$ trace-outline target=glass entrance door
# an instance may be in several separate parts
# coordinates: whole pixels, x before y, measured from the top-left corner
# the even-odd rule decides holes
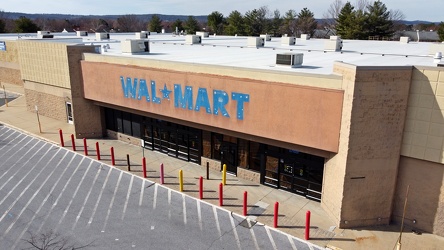
[[[222,165],[226,163],[227,168],[227,172],[234,173],[232,174],[237,174],[237,145],[233,143],[229,142],[224,142],[222,143],[221,152],[221,157],[222,157],[221,161]]]
[[[66,109],[67,117],[67,121],[69,124],[73,124],[73,119],[72,104],[70,102],[66,102]]]
[[[279,158],[274,157],[270,156],[267,156],[266,159],[265,163],[265,167],[264,184],[269,185],[275,187],[279,187]]]

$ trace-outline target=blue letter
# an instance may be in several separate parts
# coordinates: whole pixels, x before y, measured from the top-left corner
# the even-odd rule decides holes
[[[247,94],[232,92],[232,100],[238,101],[237,102],[237,119],[239,120],[243,120],[244,108],[244,102],[249,102],[249,95]]]
[[[138,100],[141,100],[144,95],[145,97],[147,102],[150,102],[150,99],[145,79],[140,79],[139,89],[138,94]]]
[[[122,87],[124,94],[125,98],[129,98],[129,94],[131,94],[131,98],[135,99],[136,97],[136,92],[138,78],[134,78],[134,85],[133,85],[130,77],[127,77],[126,79],[126,83],[125,85],[124,77],[121,76],[120,78]]]
[[[174,84],[174,103],[175,107],[179,107],[179,106],[185,109],[187,105],[188,107],[188,109],[191,110],[193,109],[193,95],[192,88],[191,86],[187,86],[186,85],[184,97],[182,94],[181,84]]]
[[[195,111],[199,111],[201,106],[206,108],[206,112],[209,114],[211,114],[211,109],[208,97],[207,90],[204,88],[199,88],[198,93],[198,95],[196,101]]]
[[[218,115],[219,108],[223,116],[230,118],[228,117],[230,117],[226,109],[225,110],[225,105],[228,103],[229,99],[229,98],[226,92],[221,90],[214,90],[213,93],[213,113],[214,115]]]
[[[156,83],[155,81],[151,81],[151,88],[152,102],[155,103],[159,104],[161,103],[161,99],[157,97],[156,96]]]

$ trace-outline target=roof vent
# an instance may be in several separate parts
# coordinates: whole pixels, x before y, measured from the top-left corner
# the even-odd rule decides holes
[[[149,30],[148,32],[146,31],[142,31],[140,32],[136,32],[135,35],[136,39],[147,39],[150,34]]]
[[[265,38],[259,37],[248,37],[247,40],[247,47],[264,47],[265,43]]]
[[[265,39],[265,41],[271,41],[271,35],[267,34],[261,34],[260,37]]]
[[[434,63],[438,64],[437,65],[437,66],[442,67],[444,63],[444,62],[441,62],[442,56],[442,52],[436,52],[433,58],[434,58]]]
[[[296,43],[296,37],[292,37],[284,36],[281,38],[281,45],[295,45]]]
[[[276,65],[279,66],[288,66],[293,68],[297,67],[301,67],[303,62],[303,53],[284,53],[282,54],[277,54],[276,57]]]
[[[88,32],[86,31],[76,31],[76,33],[77,37],[86,36],[88,36]]]
[[[143,54],[148,53],[150,52],[149,47],[149,42],[150,41],[141,39],[139,40],[128,40],[122,41],[122,53],[135,54]]]
[[[400,43],[406,44],[409,43],[410,39],[409,37],[403,36],[404,37],[400,37]]]
[[[103,40],[110,39],[110,34],[108,33],[96,33],[96,40],[100,41]]]
[[[308,34],[301,34],[301,40],[309,40],[310,39],[310,35]]]
[[[202,42],[201,36],[197,35],[186,35],[185,40],[185,44],[190,44],[188,45],[197,44],[201,44]]]
[[[208,32],[198,31],[197,30],[196,35],[200,36],[204,38],[208,38],[209,37],[209,33]]]

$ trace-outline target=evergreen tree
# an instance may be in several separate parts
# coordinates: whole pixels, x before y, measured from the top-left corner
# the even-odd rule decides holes
[[[348,1],[341,10],[336,21],[336,33],[342,37],[340,38],[347,39],[367,39],[368,37],[366,25],[366,19],[367,17],[365,13],[360,10],[354,10],[354,7]]]
[[[244,24],[244,19],[241,13],[236,10],[231,12],[226,21],[227,21],[228,24],[226,28],[225,29],[225,34],[230,35],[245,35]]]
[[[295,11],[291,9],[286,12],[283,20],[282,33],[290,36],[294,36],[296,33],[296,17],[297,15]]]
[[[298,18],[296,22],[298,30],[301,33],[298,35],[303,34],[308,34],[312,37],[317,27],[317,22],[314,17],[314,13],[307,9],[308,8],[303,8],[299,14],[298,13]]]
[[[437,31],[439,38],[439,39],[442,43],[444,40],[444,22],[441,22],[438,27]]]
[[[162,21],[157,15],[153,15],[149,23],[149,31],[161,33],[163,27],[162,25]]]
[[[282,26],[283,20],[280,15],[279,9],[274,11],[274,16],[271,22],[270,33],[275,37],[281,36],[280,27]]]
[[[214,33],[218,34],[222,34],[223,32],[223,27],[224,19],[223,15],[219,12],[217,11],[213,11],[207,18],[207,24],[211,29]]]
[[[187,34],[194,34],[197,33],[195,32],[200,30],[200,27],[198,22],[193,16],[189,16],[185,23],[185,27]]]
[[[373,5],[368,5],[367,8],[368,11],[366,19],[366,26],[368,30],[368,36],[389,37],[393,36],[394,30],[393,23],[390,19],[390,13],[384,4],[378,0],[373,3]]]
[[[247,34],[247,35],[252,36],[259,36],[259,35],[267,32],[268,25],[268,21],[266,17],[268,11],[266,7],[262,7],[259,9],[254,9],[251,11],[247,11],[244,18],[245,22],[245,30]]]
[[[15,27],[14,32],[19,33],[34,33],[40,30],[40,29],[31,19],[24,17],[26,16],[21,16],[20,18],[14,21],[15,23]]]

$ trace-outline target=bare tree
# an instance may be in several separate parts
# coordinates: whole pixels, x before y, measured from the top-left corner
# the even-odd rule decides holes
[[[362,11],[364,13],[369,5],[373,4],[374,1],[370,0],[356,0],[356,3],[354,7],[356,8],[353,8],[357,11]]]
[[[140,31],[144,29],[143,23],[141,21],[136,15],[132,14],[127,14],[129,15],[124,15],[117,18],[117,27],[115,28],[118,28],[120,32]]]
[[[85,249],[89,247],[93,247],[92,242],[86,245],[78,246],[70,242],[69,238],[60,236],[61,235],[50,230],[45,233],[39,234],[34,234],[29,231],[29,239],[21,239],[31,245],[30,247],[26,248],[27,249],[50,250],[72,250]]]
[[[330,5],[327,11],[323,15],[324,20],[325,18],[325,23],[324,25],[325,27],[330,29],[334,29],[336,25],[336,21],[342,8],[344,7],[344,2],[343,4],[342,0],[334,0],[334,2],[330,4]]]

